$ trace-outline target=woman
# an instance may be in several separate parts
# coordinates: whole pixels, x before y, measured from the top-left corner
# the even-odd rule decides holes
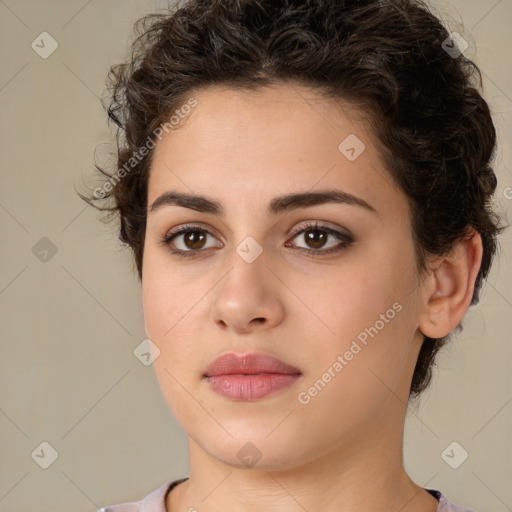
[[[481,286],[490,269],[501,227],[489,204],[497,182],[490,162],[497,137],[488,108],[477,89],[478,68],[461,53],[456,41],[422,2],[409,0],[313,1],[190,0],[168,14],[149,15],[140,21],[143,30],[127,63],[112,67],[109,115],[119,127],[117,172],[109,173],[88,202],[112,198],[115,204],[101,208],[121,215],[120,239],[131,247],[141,282],[145,329],[162,394],[189,438],[190,477],[166,483],[139,502],[108,507],[107,511],[371,511],[460,512],[468,509],[450,502],[440,490],[423,488],[412,481],[403,466],[403,433],[407,404],[428,387],[436,353],[458,328],[469,306],[477,303]]]

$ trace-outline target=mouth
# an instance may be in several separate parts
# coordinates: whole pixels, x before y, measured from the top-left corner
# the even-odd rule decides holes
[[[212,361],[202,376],[213,391],[223,396],[234,400],[249,401],[260,399],[270,394],[289,388],[302,376],[300,370],[266,354],[256,353],[241,355],[230,353],[221,356]]]

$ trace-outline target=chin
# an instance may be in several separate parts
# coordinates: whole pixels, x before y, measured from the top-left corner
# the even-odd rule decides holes
[[[239,469],[245,470],[250,469],[258,471],[276,471],[290,469],[300,464],[301,455],[296,448],[299,444],[293,436],[277,436],[273,438],[267,434],[273,429],[264,430],[265,432],[253,431],[245,425],[235,430],[227,428],[233,437],[224,432],[221,437],[207,438],[195,436],[195,439],[201,439],[200,446],[212,457],[226,465]]]

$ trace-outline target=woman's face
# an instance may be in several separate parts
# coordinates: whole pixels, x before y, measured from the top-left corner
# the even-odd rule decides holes
[[[143,264],[142,294],[146,334],[160,351],[153,364],[164,396],[172,412],[189,437],[209,456],[231,465],[272,469],[291,468],[334,453],[360,452],[363,446],[382,447],[402,429],[411,378],[422,337],[418,327],[422,287],[416,273],[408,201],[385,169],[372,136],[363,120],[347,114],[305,87],[282,85],[253,92],[235,91],[226,87],[211,87],[191,95],[198,102],[178,128],[157,142],[148,185],[148,213]],[[256,353],[271,356],[289,366],[283,367],[246,365],[242,356]],[[164,201],[152,209],[154,201],[166,193],[201,196],[204,200]],[[218,363],[214,372],[209,366],[216,357],[232,353],[238,355],[238,365]],[[319,193],[336,192],[357,197],[354,201],[328,200]],[[186,224],[188,231],[163,242]]]

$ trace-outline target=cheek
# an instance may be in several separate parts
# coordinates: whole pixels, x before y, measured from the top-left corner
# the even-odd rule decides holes
[[[163,271],[159,271],[156,265],[151,265],[152,261],[149,257],[143,270],[142,291],[142,304],[146,336],[160,349],[160,358],[154,363],[165,361],[170,357],[174,357],[172,339],[186,316],[183,310],[184,304],[176,298],[184,295]]]
[[[398,394],[397,389],[400,385],[408,354],[408,342],[403,336],[404,325],[401,310],[387,323],[368,322],[366,326],[350,325],[354,336],[341,334],[336,342],[328,345],[318,344],[314,356],[313,372],[309,373],[299,391],[303,392],[299,407],[307,416],[315,417],[317,422],[325,426],[323,434],[327,438],[335,438],[346,433],[359,431],[375,423],[375,419]],[[310,434],[314,435],[315,425],[308,423]],[[346,316],[347,322],[351,321],[350,316]],[[340,330],[344,327],[338,322]]]
[[[188,333],[194,311],[193,306],[197,299],[192,294],[190,289],[184,290],[171,279],[162,272],[152,272],[157,268],[148,266],[147,272],[143,274],[142,297],[144,320],[148,337],[158,348],[159,354],[152,364],[163,396],[170,410],[174,416],[181,424],[194,421],[195,417],[200,414],[192,395],[187,391],[194,391],[190,381],[195,378],[199,371],[197,364],[198,354],[193,352],[197,344],[190,342],[195,338],[193,333]]]
[[[376,265],[370,261],[361,261],[344,275],[339,270],[332,273],[326,281],[313,289],[304,284],[297,292],[303,295],[308,291],[308,304],[316,315],[307,313],[300,321],[310,326],[317,325],[317,335],[307,329],[301,332],[310,339],[309,346],[304,348],[314,360],[313,371],[303,385],[306,389],[318,380],[321,389],[323,381],[329,381],[328,369],[337,376],[328,383],[329,393],[322,392],[325,401],[349,403],[356,409],[362,404],[372,402],[377,408],[379,400],[390,394],[387,386],[394,388],[407,362],[411,343],[411,327],[410,323],[411,305],[403,298],[413,274],[407,276],[405,271],[399,269],[398,260],[384,260],[373,257],[384,264]],[[313,345],[310,340],[317,340]]]
[[[168,268],[168,261],[159,255],[152,256],[146,260],[143,274],[142,289],[142,301],[145,329],[150,340],[160,349],[160,354],[154,364],[156,370],[165,368],[174,375],[180,375],[180,383],[185,379],[195,378],[194,372],[198,372],[197,364],[201,342],[205,337],[199,334],[205,323],[205,303],[204,299],[209,287],[199,275],[196,279],[190,276],[185,277],[185,273]],[[174,386],[168,376],[162,375],[167,386]]]
[[[169,262],[165,252],[150,245],[146,245],[143,264],[142,291],[142,303],[145,322],[147,327],[157,342],[161,343],[169,330],[185,315],[183,298],[189,296],[192,290],[183,290],[179,281],[175,278],[176,270],[169,268]],[[172,334],[172,329],[167,336]]]
[[[314,287],[309,280],[294,284],[294,291],[298,297],[304,298],[304,302],[309,310],[302,318],[302,322],[315,323],[322,328],[323,334],[329,337],[334,344],[338,340],[348,340],[356,336],[366,328],[371,326],[379,319],[379,315],[389,309],[397,299],[396,293],[389,289],[389,279],[384,272],[378,272],[361,262],[356,266],[347,266],[347,272],[342,268],[334,268],[323,279],[316,279]]]

